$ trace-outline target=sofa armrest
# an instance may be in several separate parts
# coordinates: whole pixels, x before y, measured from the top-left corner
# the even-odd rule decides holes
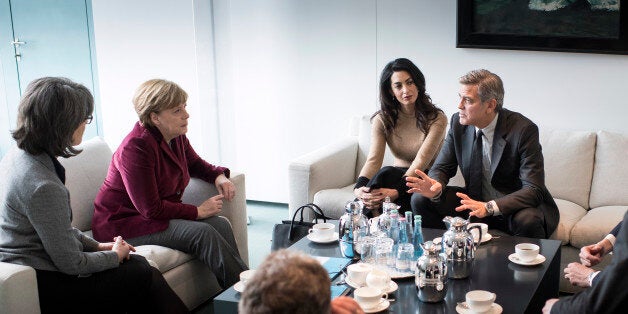
[[[355,172],[357,159],[358,145],[357,137],[348,137],[292,160],[289,166],[289,207],[290,217],[298,207],[313,201],[314,194],[323,189],[342,188],[356,181],[356,177]]]
[[[40,309],[37,284],[36,273],[34,269],[28,266],[19,265],[15,264],[0,262],[0,312],[8,314],[23,314],[40,313]]]
[[[236,195],[232,201],[224,201],[220,215],[225,217],[230,221],[238,247],[239,252],[244,262],[248,264],[248,244],[247,221],[246,195],[245,184],[245,176],[241,173],[237,173],[232,171],[230,179],[234,184],[236,189]],[[183,197],[183,202],[195,205],[199,205],[206,200],[211,197],[218,194],[217,190],[215,186],[197,178],[192,178],[185,190]]]

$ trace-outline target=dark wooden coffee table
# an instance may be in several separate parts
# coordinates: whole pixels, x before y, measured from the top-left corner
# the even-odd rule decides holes
[[[390,294],[389,298],[395,299],[387,311],[398,313],[456,313],[457,302],[464,301],[466,292],[477,289],[490,291],[497,294],[496,302],[503,307],[503,313],[539,313],[547,299],[558,297],[560,269],[560,241],[507,236],[490,230],[488,231],[496,236],[491,240],[481,245],[476,252],[472,275],[465,279],[450,279],[447,295],[444,301],[437,303],[422,303],[418,298],[413,277],[396,280],[400,289]],[[514,245],[525,242],[540,244],[542,254],[547,258],[544,263],[534,266],[523,266],[512,263],[508,260],[508,256],[514,252]],[[300,251],[311,255],[335,257],[342,256],[337,242],[326,244],[316,244],[304,238],[289,248]],[[241,295],[231,287],[213,299],[215,313],[237,313],[237,304]],[[445,230],[428,229],[423,229],[425,240],[441,236]]]

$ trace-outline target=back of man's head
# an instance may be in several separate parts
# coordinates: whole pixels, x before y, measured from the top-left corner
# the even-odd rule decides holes
[[[254,276],[248,280],[239,304],[239,312],[247,314],[294,313],[310,313],[315,314],[330,313],[331,292],[330,287],[331,283],[327,272],[318,261],[301,253],[285,250],[279,250],[269,255],[258,268]]]

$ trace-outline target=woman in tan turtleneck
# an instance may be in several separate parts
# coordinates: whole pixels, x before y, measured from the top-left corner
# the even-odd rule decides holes
[[[354,189],[355,196],[365,204],[368,216],[377,216],[380,212],[381,204],[387,195],[394,202],[401,206],[400,212],[411,210],[409,203],[410,195],[406,191],[405,176],[415,176],[414,169],[426,170],[431,166],[442,145],[447,125],[447,119],[444,113],[432,103],[430,96],[426,93],[424,76],[417,66],[407,59],[399,58],[388,63],[383,69],[380,80],[380,100],[381,108],[371,118],[372,125],[371,146],[367,160],[361,171]],[[387,144],[395,158],[394,165],[381,168]]]

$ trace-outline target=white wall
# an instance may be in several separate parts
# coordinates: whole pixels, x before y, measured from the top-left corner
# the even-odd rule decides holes
[[[176,82],[189,93],[188,109],[190,113],[189,134],[190,140],[202,151],[204,146],[202,142],[203,125],[212,119],[202,117],[199,99],[196,52],[195,24],[192,0],[171,1],[167,0],[109,0],[105,1],[93,1],[94,32],[100,89],[104,138],[113,147],[117,147],[138,119],[131,101],[135,89],[144,81],[154,78],[163,78]]]
[[[436,103],[449,115],[455,112],[458,88],[457,78],[474,68],[486,68],[500,75],[506,87],[505,106],[528,116],[540,125],[564,129],[594,130],[601,129],[628,133],[628,124],[623,121],[628,114],[628,102],[622,93],[628,86],[628,56],[547,52],[470,49],[455,49],[456,0],[303,0],[295,1],[277,0],[255,1],[239,0],[131,1],[94,1],[94,22],[105,137],[110,144],[117,145],[136,119],[130,101],[134,89],[144,80],[156,76],[176,81],[190,94],[191,127],[189,135],[196,148],[207,158],[247,174],[247,198],[278,202],[288,202],[287,169],[290,160],[347,134],[349,118],[356,114],[373,113],[377,107],[377,83],[380,70],[389,61],[398,57],[408,57],[420,67],[427,79],[427,89]],[[214,66],[205,58],[210,55],[216,58]],[[208,45],[213,39],[215,51],[209,51]],[[218,156],[214,146],[218,141],[220,149]],[[213,15],[206,15],[208,8],[213,9]],[[220,129],[219,139],[215,127]]]
[[[287,202],[287,171],[289,160],[346,134],[348,130],[347,118],[356,113],[373,112],[375,108],[377,73],[375,66],[375,1],[354,0],[350,1],[320,0],[286,1],[239,1],[215,0],[216,18],[217,58],[219,101],[219,108],[232,108],[237,124],[223,142],[226,156],[230,156],[238,169],[247,174],[247,198],[280,202]]]

